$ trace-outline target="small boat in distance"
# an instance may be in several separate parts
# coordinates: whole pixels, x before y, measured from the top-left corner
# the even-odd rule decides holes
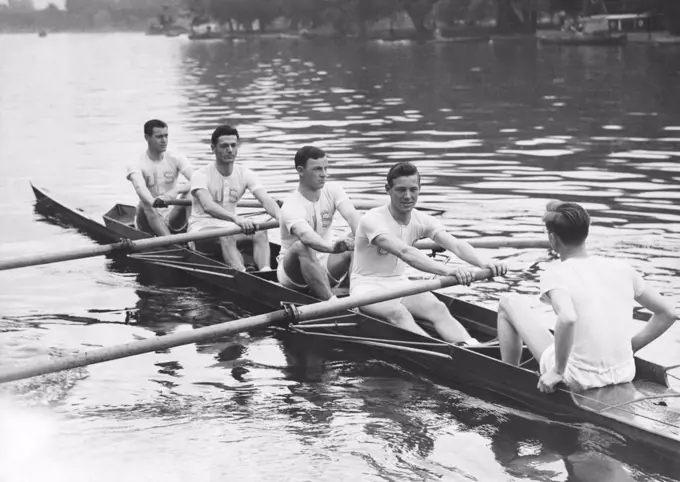
[[[38,36],[42,38],[42,37],[46,37],[47,35],[47,31],[45,30],[40,30],[38,34]]]
[[[627,38],[626,34],[611,35],[591,34],[576,32],[557,32],[553,34],[543,34],[538,36],[539,43],[544,44],[578,46],[621,46],[627,44]]]

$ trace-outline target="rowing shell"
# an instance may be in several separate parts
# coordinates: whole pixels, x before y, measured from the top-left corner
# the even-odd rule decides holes
[[[328,343],[360,348],[364,353],[369,349],[427,375],[440,382],[457,387],[461,384],[501,394],[510,401],[551,418],[588,422],[614,430],[635,442],[673,456],[680,452],[680,394],[668,388],[665,369],[636,358],[637,376],[634,382],[575,393],[563,388],[549,395],[536,390],[538,364],[525,347],[520,367],[502,363],[498,346],[467,348],[454,346],[432,337],[427,337],[403,330],[386,322],[356,313],[349,313],[332,319],[292,324],[285,331],[311,341],[312,346]],[[151,263],[177,269],[248,300],[248,307],[259,313],[280,309],[281,305],[303,305],[318,301],[308,295],[285,288],[277,283],[275,271],[250,273],[237,271],[212,258],[181,247],[167,251],[133,256]],[[37,200],[36,209],[57,217],[101,241],[117,241],[122,237],[134,240],[150,236],[133,228],[135,207],[118,204],[105,214],[103,223],[59,201],[42,189],[32,186]],[[495,311],[439,293],[434,293],[469,331],[480,340],[488,340],[497,336]],[[272,242],[272,267],[280,247]]]

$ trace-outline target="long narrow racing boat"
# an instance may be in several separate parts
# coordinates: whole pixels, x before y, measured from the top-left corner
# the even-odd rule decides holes
[[[386,322],[354,312],[348,312],[330,319],[293,323],[282,328],[286,333],[312,342],[313,346],[331,344],[357,348],[364,352],[370,351],[414,369],[444,384],[481,389],[499,394],[512,403],[554,419],[592,423],[612,430],[645,447],[670,455],[674,465],[680,450],[680,394],[669,388],[666,369],[637,358],[637,378],[631,383],[573,393],[563,386],[550,395],[537,391],[538,364],[525,347],[520,368],[501,362],[499,347],[491,345],[471,348],[455,346],[432,337],[426,337],[403,330]],[[151,263],[177,269],[253,302],[254,312],[269,312],[287,306],[294,320],[295,306],[316,302],[311,296],[284,288],[275,281],[275,272],[242,272],[231,269],[218,260],[179,246],[170,250],[134,256]],[[121,238],[136,239],[150,236],[133,228],[135,207],[118,204],[103,216],[103,223],[57,200],[46,191],[32,186],[37,200],[36,208],[76,227],[100,241],[117,241]],[[496,312],[440,293],[434,293],[463,325],[480,340],[490,340],[496,337]],[[278,251],[278,246],[272,242],[273,258]]]

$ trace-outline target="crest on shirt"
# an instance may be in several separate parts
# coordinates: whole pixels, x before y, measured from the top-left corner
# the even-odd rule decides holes
[[[331,225],[333,216],[332,215],[329,210],[325,210],[321,212],[322,225],[324,229]]]
[[[237,189],[231,188],[229,191],[229,202],[234,203],[234,204],[238,202],[239,198]]]

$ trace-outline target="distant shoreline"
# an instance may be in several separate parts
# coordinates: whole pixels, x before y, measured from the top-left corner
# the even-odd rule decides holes
[[[242,31],[225,33],[220,36],[214,36],[207,38],[196,37],[192,38],[191,33],[183,33],[179,35],[166,35],[162,33],[149,34],[147,29],[141,28],[96,28],[76,29],[24,28],[0,29],[0,34],[31,34],[38,35],[42,30],[47,34],[100,34],[129,33],[140,34],[152,37],[160,37],[167,36],[171,37],[186,36],[195,41],[208,40],[269,39],[311,40],[320,39],[333,39],[355,41],[406,42],[440,43],[455,42],[477,42],[499,40],[520,40],[527,41],[538,40],[541,36],[556,34],[556,29],[540,29],[534,34],[501,34],[491,27],[472,27],[474,28],[447,29],[438,37],[419,37],[414,30],[382,31],[372,31],[366,37],[350,36],[340,36],[332,33],[324,32],[270,31],[260,32],[261,31],[248,32]],[[671,34],[667,31],[656,31],[652,32],[626,32],[629,43],[676,44],[680,45],[680,36]]]

